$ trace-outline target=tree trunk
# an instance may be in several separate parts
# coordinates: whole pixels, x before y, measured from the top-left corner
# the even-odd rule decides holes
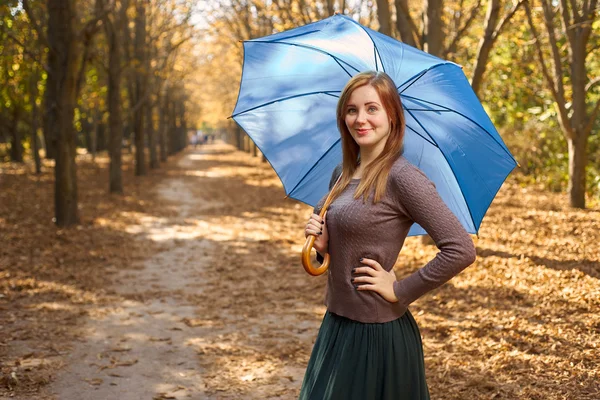
[[[164,97],[164,103],[159,113],[159,139],[160,155],[160,159],[163,163],[167,161],[167,124],[169,112],[169,108],[167,92],[165,89]]]
[[[174,100],[172,90],[170,90],[168,95],[169,101],[169,105],[168,109],[169,113],[167,129],[167,146],[168,155],[173,155],[176,151],[176,136],[178,131],[177,128],[177,104]]]
[[[79,223],[77,200],[76,151],[76,137],[73,122],[76,99],[76,49],[74,25],[74,9],[72,1],[62,0],[48,0],[48,40],[50,49],[48,61],[47,91],[56,96],[47,96],[46,111],[48,118],[53,124],[46,124],[47,137],[53,138],[55,145],[55,208],[56,224],[61,227]]]
[[[389,4],[388,0],[377,0],[377,11],[378,19],[380,27],[378,31],[386,35],[391,36],[391,28],[390,15]]]
[[[407,0],[395,0],[396,10],[396,27],[402,41],[403,42],[414,47],[418,47],[417,46],[414,35],[413,22],[409,14],[408,4]]]
[[[137,110],[134,114],[134,133],[135,155],[135,175],[138,176],[146,175],[145,157],[144,148],[144,120],[142,110]],[[142,105],[140,109],[144,108]]]
[[[10,133],[11,140],[11,144],[10,157],[11,161],[21,163],[23,162],[23,148],[22,139],[18,128],[19,116],[20,112],[17,104],[13,104],[13,109]]]
[[[92,158],[95,162],[95,158],[98,150],[98,135],[100,128],[100,122],[101,124],[100,118],[102,118],[98,115],[94,116],[94,121],[91,128],[89,136],[90,140],[90,151],[92,155]],[[100,114],[99,111],[98,114]]]
[[[135,29],[135,37],[134,41],[135,57],[134,67],[136,70],[135,76],[134,115],[134,130],[136,159],[135,168],[135,175],[139,176],[146,175],[145,152],[145,135],[144,118],[146,110],[146,104],[145,95],[146,85],[145,72],[141,71],[145,65],[146,41],[146,19],[145,12],[146,0],[136,0],[136,6]]]
[[[118,35],[119,29],[119,23],[112,24],[108,16],[104,18],[104,25],[109,49],[108,58],[108,83],[107,104],[109,115],[109,138],[108,151],[110,160],[109,171],[109,193],[123,194],[122,169],[122,155],[123,127],[121,105],[121,52],[120,43]]]
[[[243,136],[244,134],[241,128],[237,124],[235,129],[236,135],[236,146],[238,150],[243,150]]]
[[[586,56],[586,48],[587,40],[582,40],[582,29],[575,29],[574,36],[569,50],[571,57],[570,68],[573,92],[572,96],[572,107],[573,113],[571,117],[571,126],[573,129],[572,139],[568,140],[569,160],[569,183],[568,188],[570,200],[570,206],[578,208],[585,208],[587,152],[588,133],[585,128],[587,120],[586,91],[585,87],[587,78],[585,62]]]
[[[100,120],[95,131],[95,145],[96,151],[103,151],[108,149],[108,140],[107,126]]]
[[[443,9],[443,0],[424,0],[424,5],[426,12],[424,16],[425,20],[424,26],[425,30],[424,50],[429,53],[438,57],[442,55],[444,43],[442,15]]]
[[[332,16],[334,13],[334,0],[327,0],[327,10],[328,16]]]
[[[493,47],[496,37],[495,32],[500,10],[500,0],[489,0],[485,23],[484,36],[480,39],[471,85],[475,93],[479,94],[482,79],[486,69],[490,52]]]
[[[38,89],[37,85],[39,80],[39,73],[35,73],[31,75],[30,86],[30,91],[32,102],[31,103],[32,108],[31,115],[32,121],[31,142],[31,146],[33,153],[35,164],[36,174],[41,174],[41,161],[39,153],[39,145],[38,130],[39,126],[38,115],[38,108],[36,102],[38,95]]]
[[[147,110],[147,125],[148,139],[150,150],[150,168],[155,169],[159,167],[159,162],[158,158],[156,134],[154,127],[153,115],[154,107],[149,106]]]
[[[90,154],[92,153],[92,145],[91,130],[87,121],[82,121],[82,129],[85,141],[85,145],[87,153]]]
[[[185,117],[185,104],[183,98],[180,102],[180,115],[179,113],[180,128],[178,137],[178,141],[179,145],[177,150],[180,151],[186,147],[187,143],[187,121]]]
[[[58,121],[56,119],[58,112],[56,111],[57,103],[57,97],[60,95],[55,81],[51,86],[47,80],[44,95],[43,105],[44,109],[43,120],[43,133],[45,149],[45,159],[55,159],[57,140],[55,136]],[[48,60],[47,62],[49,69],[52,64],[56,64],[54,58],[59,57],[50,51],[48,54]]]
[[[568,188],[570,203],[571,207],[581,208],[581,209],[585,208],[586,171],[587,159],[587,138],[575,129],[574,137],[567,140],[568,144],[569,164],[569,181]]]

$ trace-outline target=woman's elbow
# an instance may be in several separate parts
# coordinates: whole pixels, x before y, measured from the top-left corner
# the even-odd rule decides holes
[[[463,266],[464,264],[465,268],[469,266],[475,262],[476,260],[476,249],[474,244],[472,240],[469,237],[469,243],[466,245],[462,255]]]

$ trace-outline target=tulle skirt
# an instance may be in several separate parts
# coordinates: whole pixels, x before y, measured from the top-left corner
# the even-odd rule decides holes
[[[303,382],[299,399],[306,400],[429,400],[429,394],[426,382],[421,338],[417,324],[409,311],[396,320],[385,323],[361,323],[326,311],[307,368]]]

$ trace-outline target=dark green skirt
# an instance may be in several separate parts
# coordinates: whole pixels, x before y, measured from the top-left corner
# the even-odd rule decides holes
[[[310,358],[300,394],[300,400],[420,400],[430,399],[426,382],[421,338],[417,324],[409,311],[396,320],[385,323],[361,323],[326,311],[325,315]]]

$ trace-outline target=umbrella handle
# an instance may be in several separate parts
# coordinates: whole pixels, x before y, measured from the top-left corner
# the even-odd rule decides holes
[[[305,270],[308,274],[313,276],[317,276],[321,275],[327,271],[329,264],[330,257],[328,253],[325,254],[323,264],[319,267],[314,267],[311,262],[310,255],[316,236],[310,234],[307,238],[302,251],[302,263]]]
[[[313,266],[310,258],[310,254],[316,239],[316,235],[309,235],[307,238],[303,248],[301,257],[303,266],[305,270],[308,274],[313,276],[317,276],[321,275],[326,272],[329,267],[330,256],[327,252],[324,256],[324,261],[320,267],[315,267]],[[329,206],[333,199],[332,198],[333,188],[332,188],[319,214],[320,217],[323,218]],[[333,187],[335,188],[339,182],[341,177],[341,173]]]

